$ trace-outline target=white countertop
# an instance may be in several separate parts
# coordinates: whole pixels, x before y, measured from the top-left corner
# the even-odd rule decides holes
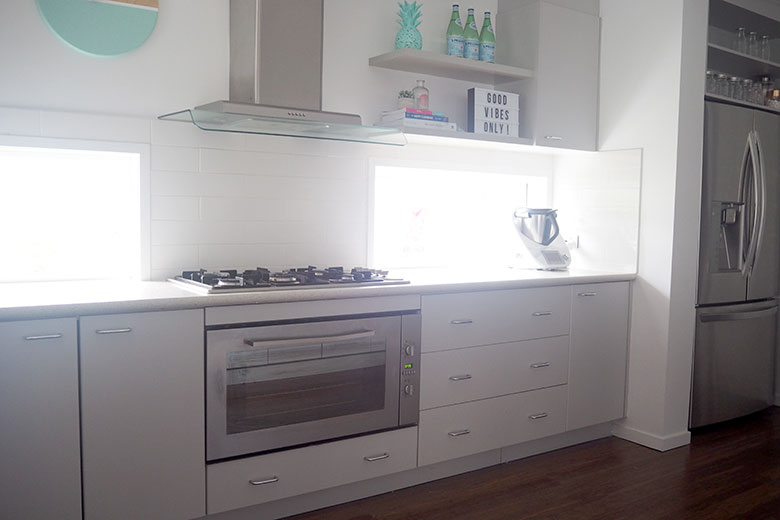
[[[332,287],[221,294],[201,295],[168,282],[133,282],[85,281],[36,283],[12,283],[0,284],[0,321],[52,318],[74,316],[172,310],[234,305],[240,305],[412,294],[431,294],[563,285],[630,280],[635,278],[635,273],[573,270],[555,272],[518,269],[510,269],[464,274],[461,271],[429,270],[392,271],[390,277],[403,277],[412,283],[401,285]]]

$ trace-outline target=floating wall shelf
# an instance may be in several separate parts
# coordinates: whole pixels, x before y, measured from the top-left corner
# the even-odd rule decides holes
[[[369,58],[369,66],[430,75],[478,83],[495,85],[508,82],[532,78],[534,74],[532,70],[499,64],[483,62],[431,52],[412,49],[401,49]]]

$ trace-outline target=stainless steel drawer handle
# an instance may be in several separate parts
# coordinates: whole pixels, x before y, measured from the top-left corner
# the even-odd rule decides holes
[[[364,460],[368,462],[372,462],[386,459],[390,457],[391,456],[387,453],[382,453],[384,454],[373,456],[368,456],[364,457]]]
[[[39,335],[31,336],[27,336],[23,338],[28,341],[41,340],[54,339],[61,338],[63,335],[60,333],[57,333],[53,334]]]
[[[529,416],[529,419],[534,420],[536,420],[548,417],[548,414],[546,413],[540,413],[538,414],[534,414]]]
[[[578,293],[578,296],[581,297],[593,297],[597,295],[597,293],[595,292],[581,292],[583,293]]]
[[[269,484],[275,483],[279,481],[279,477],[278,476],[274,476],[269,478],[261,480],[250,480],[249,483],[254,486],[264,485]]]
[[[287,347],[299,345],[310,345],[314,344],[351,341],[366,338],[374,337],[377,333],[373,330],[363,330],[358,332],[328,336],[307,337],[286,339],[277,339],[261,340],[245,339],[244,343],[255,348],[262,347]]]
[[[541,362],[539,363],[534,363],[530,365],[531,370],[532,369],[536,369],[548,367],[552,364],[549,362]]]
[[[451,324],[456,325],[468,324],[472,324],[474,320],[468,319],[457,319],[451,321]]]
[[[464,375],[451,376],[450,375],[449,380],[454,381],[460,381],[472,379],[472,376],[469,374],[462,374]]]
[[[454,432],[449,432],[448,435],[452,437],[457,437],[470,434],[471,433],[469,429],[462,429],[464,430],[452,431]]]
[[[550,311],[538,311],[540,312],[535,312],[531,315],[535,317],[548,316],[552,315],[552,312]]]
[[[562,136],[552,135],[547,135],[543,137],[548,140],[552,140],[559,141],[563,140],[563,138]]]
[[[130,328],[121,328],[119,329],[110,329],[96,330],[97,335],[98,334],[113,334],[128,333],[132,331],[132,329]]]

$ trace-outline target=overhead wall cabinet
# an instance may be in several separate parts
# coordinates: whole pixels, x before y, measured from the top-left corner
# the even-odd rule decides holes
[[[77,319],[62,319],[0,323],[0,517],[12,519],[39,520],[78,520],[82,519],[79,444],[79,395],[78,380]]]
[[[84,520],[160,519],[181,520],[205,516],[205,470],[203,324],[203,310],[178,311],[82,317],[80,323]]]
[[[525,102],[526,117],[521,119],[521,132],[532,138],[537,145],[584,150],[596,150],[597,144],[600,20],[596,13],[575,9],[547,1],[518,1],[501,0],[498,5],[497,32],[504,44],[497,47],[497,61],[510,65],[529,68],[535,71],[533,81],[513,84],[510,88],[520,93]],[[522,128],[523,120],[527,126]]]

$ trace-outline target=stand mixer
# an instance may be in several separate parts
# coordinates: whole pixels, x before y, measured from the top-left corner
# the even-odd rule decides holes
[[[528,252],[529,256],[539,269],[546,270],[566,270],[571,260],[570,252],[560,232],[556,217],[557,210],[546,208],[517,208],[513,216],[513,222],[523,245]]]

